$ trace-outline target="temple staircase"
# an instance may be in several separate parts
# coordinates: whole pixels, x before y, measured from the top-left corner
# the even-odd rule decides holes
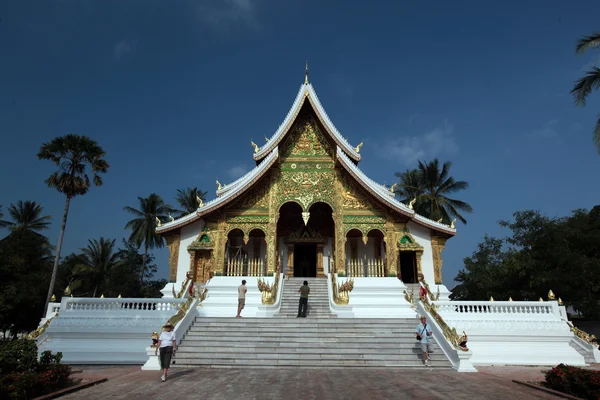
[[[298,289],[305,278],[290,278],[284,282],[281,311],[274,318],[237,318],[197,317],[181,342],[175,357],[175,367],[244,368],[360,368],[368,367],[382,368],[425,368],[421,359],[421,352],[415,339],[415,329],[418,319],[336,318],[329,310],[327,294],[327,280],[322,278],[307,279],[311,288],[307,318],[296,318],[298,307]],[[439,348],[434,344],[435,353],[431,355],[431,369],[450,369],[451,365]]]

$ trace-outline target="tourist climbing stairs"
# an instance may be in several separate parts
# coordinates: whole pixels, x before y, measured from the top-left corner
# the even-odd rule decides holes
[[[307,318],[296,318],[299,295],[297,291],[304,279],[289,279],[284,282],[281,313],[273,318],[198,317],[184,337],[176,354],[174,367],[245,368],[351,368],[363,367],[384,368],[423,368],[448,369],[452,366],[435,343],[435,352],[431,356],[431,366],[424,367],[421,357],[421,352],[415,337],[415,329],[418,323],[417,319],[336,318],[330,313],[326,298],[327,288],[325,279],[310,278],[311,293]]]

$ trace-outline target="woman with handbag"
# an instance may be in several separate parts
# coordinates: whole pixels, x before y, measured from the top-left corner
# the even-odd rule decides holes
[[[155,355],[160,351],[159,359],[161,367],[163,374],[160,381],[166,381],[169,367],[170,367],[172,357],[174,352],[177,348],[176,337],[173,331],[173,326],[169,321],[164,327],[164,330],[161,334],[158,341],[158,346],[155,351]]]

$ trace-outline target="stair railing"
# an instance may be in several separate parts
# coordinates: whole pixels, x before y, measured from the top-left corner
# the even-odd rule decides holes
[[[472,354],[467,345],[468,337],[464,331],[462,336],[459,336],[455,328],[450,328],[437,311],[437,308],[434,302],[436,296],[433,296],[429,290],[425,296],[420,296],[420,300],[417,304],[417,309],[420,314],[427,317],[427,322],[432,329],[433,336],[440,347],[452,364],[454,369],[460,372],[475,372],[477,371],[470,361]],[[424,280],[421,280],[421,287],[428,289],[428,285]],[[404,295],[408,297],[406,290]]]

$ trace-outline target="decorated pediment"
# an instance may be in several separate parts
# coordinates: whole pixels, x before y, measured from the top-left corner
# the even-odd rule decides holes
[[[298,156],[303,157],[332,155],[331,147],[319,129],[315,120],[311,118],[310,120],[296,123],[290,132],[288,137],[283,146],[282,156]]]
[[[374,208],[367,195],[362,192],[351,180],[347,178],[343,180],[342,191],[342,195],[343,199],[342,204],[344,209],[369,209]]]
[[[208,227],[204,227],[204,229],[200,233],[194,242],[193,242],[188,246],[188,250],[211,249],[214,247],[214,243],[213,236],[211,232]]]
[[[404,227],[400,235],[398,242],[398,246],[400,250],[411,251],[423,251],[423,247],[418,243],[409,231],[407,227]]]

